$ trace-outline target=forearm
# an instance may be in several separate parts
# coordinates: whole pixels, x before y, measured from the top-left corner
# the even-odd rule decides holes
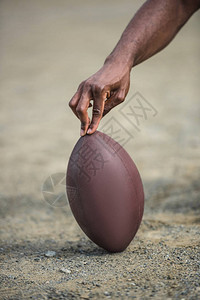
[[[128,92],[130,84],[130,74],[131,68],[147,59],[165,47],[173,38],[179,30],[190,17],[200,6],[200,0],[147,0],[133,18],[123,33],[119,41],[113,51],[107,58],[103,66],[94,74],[80,84],[77,91],[70,101],[69,104],[74,113],[81,120],[81,135],[90,134],[94,133],[97,128],[101,118],[117,105],[123,102]],[[93,106],[92,121],[88,115],[88,107]],[[90,103],[92,99],[93,104]]]
[[[200,0],[147,0],[130,22],[121,37],[118,43],[112,52],[105,61],[115,61],[123,65],[127,65],[130,69],[134,66],[142,62],[161,50],[169,43],[194,12],[200,7]]]

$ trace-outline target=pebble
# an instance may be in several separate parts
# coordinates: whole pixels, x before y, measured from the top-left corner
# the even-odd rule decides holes
[[[41,258],[38,257],[34,258],[34,261],[40,261],[40,259]]]
[[[53,257],[57,254],[55,253],[57,252],[48,250],[45,254],[46,257]]]
[[[59,271],[63,273],[70,274],[71,272],[71,270],[65,268],[61,268]]]

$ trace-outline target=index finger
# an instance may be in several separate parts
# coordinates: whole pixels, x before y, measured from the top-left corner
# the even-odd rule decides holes
[[[90,104],[91,96],[91,92],[87,90],[83,90],[83,91],[79,100],[78,104],[76,108],[76,113],[81,122],[81,128],[80,135],[82,136],[86,134],[88,127],[90,123],[90,120],[88,116],[87,110]]]
[[[81,94],[80,91],[77,91],[69,102],[69,105],[72,110],[77,117],[79,118],[77,112],[76,113],[76,108],[78,104]]]
[[[83,81],[79,86],[76,93],[74,95],[69,102],[69,105],[72,110],[77,117],[79,118],[77,112],[76,113],[76,108],[78,104],[79,100],[80,99],[83,88],[83,83],[84,85]]]

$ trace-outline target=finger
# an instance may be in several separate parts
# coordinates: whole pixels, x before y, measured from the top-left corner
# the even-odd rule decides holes
[[[82,94],[79,100],[78,104],[76,108],[76,112],[81,122],[81,128],[80,135],[82,136],[86,134],[88,127],[90,123],[90,120],[88,116],[87,109],[88,109],[91,98],[91,94],[89,90],[85,91],[83,90]]]
[[[77,90],[77,91],[69,102],[69,105],[72,110],[77,117],[79,118],[76,111],[76,108],[78,104],[79,100],[81,96],[82,91],[84,83],[82,82],[79,86]]]
[[[70,101],[69,104],[70,107],[76,116],[79,118],[77,112],[76,113],[76,108],[78,104],[81,94],[79,91],[77,91]]]
[[[123,90],[121,90],[115,94],[111,94],[113,95],[105,102],[104,108],[103,115],[104,116],[112,109],[116,106],[122,103],[125,99],[125,91]]]
[[[105,102],[106,94],[105,92],[100,92],[100,90],[97,94],[97,92],[93,93],[94,102],[93,105],[93,109],[92,120],[90,124],[88,131],[87,129],[87,134],[91,134],[95,132],[98,126],[103,114],[104,106]]]

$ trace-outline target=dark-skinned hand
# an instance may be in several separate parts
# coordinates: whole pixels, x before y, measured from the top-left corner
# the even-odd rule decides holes
[[[91,134],[96,131],[100,121],[102,117],[106,115],[110,110],[119,104],[123,102],[128,92],[130,84],[130,69],[126,66],[115,63],[105,62],[102,68],[96,73],[80,84],[77,91],[68,104],[74,113],[80,120],[81,124],[81,128],[80,135]],[[91,121],[88,115],[88,108],[93,106],[92,119]]]
[[[162,1],[158,0],[147,0],[138,11],[127,26],[115,48],[106,60],[102,68],[96,73],[80,84],[77,91],[69,103],[69,105],[75,114],[81,121],[81,135],[90,134],[94,133],[97,128],[102,117],[108,113],[113,108],[117,105],[123,102],[128,92],[130,83],[130,71],[132,67],[139,64],[158,52],[169,44],[169,43],[194,12],[200,8],[200,0],[166,0]],[[93,112],[91,122],[88,116],[88,108],[93,106]]]

